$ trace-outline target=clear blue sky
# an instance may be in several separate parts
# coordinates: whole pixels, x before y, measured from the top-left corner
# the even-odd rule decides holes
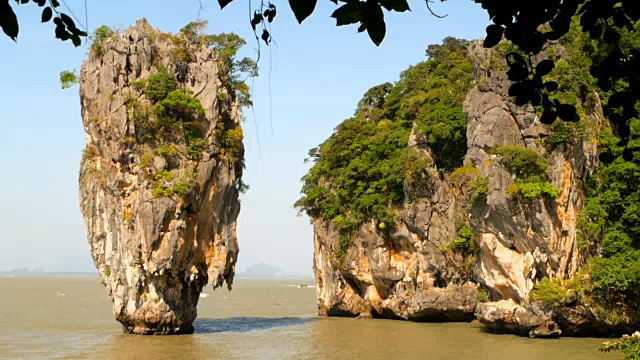
[[[260,261],[281,267],[286,271],[311,275],[313,248],[312,228],[307,217],[298,217],[292,205],[299,196],[300,179],[307,169],[303,162],[308,150],[325,140],[342,120],[352,115],[358,100],[367,89],[384,82],[397,80],[399,73],[410,65],[424,60],[426,45],[438,43],[447,36],[471,39],[482,37],[488,21],[487,14],[470,0],[454,0],[432,3],[432,9],[449,16],[441,20],[428,15],[424,1],[411,1],[412,13],[386,13],[387,35],[381,47],[374,46],[365,33],[357,34],[357,26],[335,27],[335,20],[329,17],[336,5],[327,0],[319,0],[316,12],[301,25],[297,24],[286,1],[275,0],[279,12],[271,28],[277,46],[262,47],[261,75],[254,83],[255,117],[249,112],[245,123],[247,168],[244,178],[251,188],[242,198],[242,208],[238,221],[239,254],[238,269],[242,270]],[[77,183],[79,160],[86,140],[81,123],[78,88],[61,91],[58,80],[60,70],[79,69],[88,48],[76,48],[53,39],[53,24],[40,24],[39,8],[32,4],[17,6],[11,2],[18,14],[21,30],[17,45],[0,33],[0,258],[0,272],[19,267],[44,267],[49,271],[94,271],[78,206]],[[88,0],[89,31],[103,24],[122,30],[144,16],[157,29],[174,32],[198,16],[199,0],[168,0],[102,1]],[[249,41],[243,55],[255,57],[255,43],[248,21],[248,0],[236,0],[221,11],[216,0],[202,0],[204,8],[201,17],[208,20],[210,33],[236,32]],[[84,24],[84,0],[66,0],[68,4]]]

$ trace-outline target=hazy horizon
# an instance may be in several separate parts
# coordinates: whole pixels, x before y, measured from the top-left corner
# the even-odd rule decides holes
[[[298,217],[292,205],[299,196],[300,180],[310,165],[303,163],[308,151],[326,139],[337,124],[352,115],[359,100],[366,90],[381,83],[397,80],[401,71],[424,59],[427,45],[440,43],[447,36],[469,39],[482,37],[489,22],[486,12],[470,1],[432,4],[432,8],[448,16],[442,20],[431,17],[423,3],[415,3],[411,13],[386,13],[387,35],[381,46],[377,48],[365,34],[358,34],[354,26],[335,27],[335,19],[328,17],[336,6],[329,1],[319,2],[316,12],[300,26],[285,2],[270,28],[276,44],[270,47],[261,46],[260,77],[252,81],[255,117],[250,110],[244,123],[246,154],[245,182],[252,188],[241,197],[242,206],[237,228],[240,250],[237,267],[239,273],[259,262],[275,265],[290,273],[312,274],[313,254],[313,233],[307,217]],[[52,24],[40,24],[40,9],[32,4],[15,7],[22,27],[17,45],[5,36],[0,36],[0,76],[8,86],[0,87],[0,167],[5,175],[0,178],[0,226],[4,230],[0,238],[0,271],[42,267],[54,272],[94,272],[78,204],[77,182],[81,151],[86,143],[80,115],[79,89],[61,90],[57,75],[64,70],[79,69],[87,54],[87,46],[73,48],[71,44],[54,39]],[[90,31],[103,24],[124,30],[144,16],[155,27],[167,32],[174,32],[197,17],[199,2],[150,1],[119,1],[89,2],[88,12]],[[210,33],[235,32],[248,40],[242,55],[256,58],[256,44],[247,16],[246,2],[233,2],[222,11],[215,0],[203,1],[202,19],[208,20]],[[84,1],[70,0],[67,4],[78,13],[84,14]]]
[[[266,264],[263,262],[259,262],[249,266],[242,271],[236,270],[236,276],[242,276],[249,277],[253,276],[281,278],[292,277],[300,277],[304,278],[313,277],[313,274],[306,274],[295,272],[291,272],[285,271],[275,264]],[[0,274],[99,274],[96,268],[80,271],[51,271],[43,267],[30,268],[25,266],[21,266],[7,270],[0,270]],[[283,274],[281,275],[269,275],[268,272],[260,273],[258,269],[269,268],[275,270]]]

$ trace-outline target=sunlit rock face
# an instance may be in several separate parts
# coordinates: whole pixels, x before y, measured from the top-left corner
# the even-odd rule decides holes
[[[105,40],[100,54],[92,52],[82,66],[80,80],[82,116],[87,142],[81,165],[79,182],[80,204],[92,257],[113,304],[113,314],[127,332],[139,334],[171,334],[192,332],[200,292],[209,282],[215,289],[226,283],[231,290],[238,251],[236,221],[240,208],[237,185],[242,172],[243,149],[236,149],[239,157],[227,156],[222,150],[221,139],[227,131],[240,128],[240,118],[236,107],[221,84],[215,52],[208,48],[177,44],[170,37],[155,30],[144,20],[139,20],[136,25]],[[149,136],[142,127],[146,110],[152,111],[152,102],[135,83],[163,69],[177,79],[177,86],[200,101],[205,112],[198,115],[198,129],[201,140],[199,156],[192,155],[186,136],[176,129],[178,135],[169,141],[158,136]],[[186,49],[189,56],[177,59],[175,54]]]
[[[481,42],[474,42],[470,48],[474,76],[477,86],[468,94],[465,104],[468,123],[467,135],[468,147],[466,162],[474,165],[489,182],[486,205],[471,207],[469,215],[480,248],[476,276],[478,282],[491,292],[490,301],[479,304],[477,311],[478,319],[491,327],[526,333],[552,328],[549,335],[560,334],[560,327],[555,325],[556,316],[529,303],[529,295],[535,284],[543,277],[564,279],[573,276],[585,262],[585,255],[580,251],[577,238],[576,221],[585,201],[585,185],[587,177],[595,171],[597,163],[597,143],[586,135],[574,143],[556,146],[552,150],[544,146],[544,139],[552,134],[549,128],[541,125],[532,106],[517,107],[508,96],[509,81],[504,68],[490,68],[486,66],[495,55],[491,50],[484,49]],[[512,145],[525,147],[536,152],[547,159],[549,180],[560,192],[556,200],[514,201],[508,192],[515,179],[493,152],[499,147]],[[599,102],[583,119],[587,127],[599,127],[603,117]],[[557,56],[562,56],[563,49],[555,44]],[[572,333],[571,326],[563,326],[566,333]]]

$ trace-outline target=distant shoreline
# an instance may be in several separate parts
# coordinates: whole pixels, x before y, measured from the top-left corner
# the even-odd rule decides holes
[[[99,276],[98,272],[0,272],[0,278],[23,277],[37,278],[44,277],[97,277]],[[236,274],[235,279],[244,280],[289,280],[312,281],[316,279],[312,276],[265,276],[245,274]]]
[[[0,278],[15,277],[98,277],[98,272],[0,272]]]
[[[279,280],[314,280],[316,279],[312,276],[301,276],[303,275],[297,276],[266,276],[254,275],[236,274],[233,278],[239,279],[258,280],[262,279]]]

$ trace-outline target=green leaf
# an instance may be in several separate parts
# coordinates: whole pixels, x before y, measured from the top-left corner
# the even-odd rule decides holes
[[[537,75],[541,77],[546,75],[550,73],[553,69],[555,65],[553,61],[549,60],[542,60],[536,67],[536,75]]]
[[[317,0],[289,0],[290,6],[298,22],[301,23],[309,16],[313,13],[317,2]]]
[[[330,17],[336,18],[336,25],[339,26],[347,25],[357,23],[361,21],[361,10],[363,3],[358,1],[352,1],[335,10]]]
[[[600,161],[606,165],[611,164],[615,159],[614,155],[609,152],[602,152],[598,157]]]
[[[264,29],[262,34],[261,37],[264,42],[268,45],[270,43],[271,39],[270,33],[265,29]]]
[[[484,41],[483,47],[487,48],[491,48],[497,45],[501,41],[504,31],[503,27],[495,24],[491,24],[486,29],[487,35]]]
[[[550,125],[554,123],[557,117],[557,113],[552,110],[548,110],[550,111],[544,111],[540,119],[541,124]]]
[[[234,0],[218,0],[218,2],[221,8],[222,9]]]
[[[19,27],[18,23],[17,18],[12,8],[7,1],[3,2],[0,1],[0,27],[2,27],[3,32],[13,40],[16,41],[19,33]]]
[[[548,81],[550,82],[545,82],[544,85],[548,92],[555,92],[558,90],[559,86],[557,82],[553,81]]]
[[[73,20],[67,15],[63,13],[60,13],[60,17],[69,30],[77,28]]]
[[[379,3],[389,11],[393,11],[400,12],[410,11],[409,5],[407,1],[405,0],[379,0]]]
[[[51,20],[53,13],[52,9],[49,7],[47,7],[43,10],[42,15],[42,20],[41,18],[42,23],[45,23]]]
[[[368,1],[365,6],[363,10],[363,23],[366,24],[366,28],[369,36],[376,46],[379,46],[383,40],[386,34],[386,25],[384,21],[384,15],[380,6],[376,3],[372,1]]]
[[[79,36],[77,35],[72,35],[72,37],[71,38],[74,46],[77,47],[81,46],[81,40]]]
[[[576,108],[574,106],[567,104],[562,104],[559,106],[557,106],[558,118],[559,116],[561,120],[566,121],[573,122],[577,122],[579,119]]]

